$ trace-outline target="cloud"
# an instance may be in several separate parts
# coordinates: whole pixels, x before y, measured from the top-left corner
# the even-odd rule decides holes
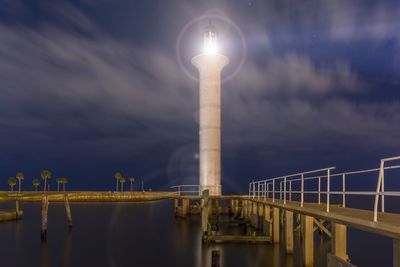
[[[197,84],[183,74],[177,62],[174,49],[165,45],[169,40],[139,44],[112,36],[99,28],[89,17],[72,6],[68,6],[69,12],[55,20],[42,21],[40,27],[0,22],[0,137],[7,141],[2,148],[20,155],[26,153],[34,156],[40,148],[60,157],[85,157],[89,159],[105,158],[119,161],[134,155],[141,163],[151,158],[159,163],[167,153],[162,150],[172,151],[166,168],[175,181],[179,176],[194,177],[196,172],[192,157],[196,151],[198,130],[195,118],[198,109]],[[342,58],[321,63],[305,53],[293,49],[273,54],[273,39],[268,31],[290,26],[291,19],[289,11],[280,17],[276,15],[263,19],[267,26],[262,23],[252,27],[244,22],[255,18],[238,16],[238,20],[253,30],[243,32],[250,34],[249,45],[256,43],[268,46],[268,55],[256,57],[250,53],[240,73],[232,80],[223,84],[223,138],[225,155],[234,155],[246,147],[252,150],[244,155],[262,160],[274,160],[274,155],[337,155],[349,150],[366,151],[364,149],[393,151],[400,148],[397,140],[400,132],[400,102],[395,99],[374,99],[370,84],[349,61]],[[341,5],[327,9],[336,12],[324,23],[337,31],[330,34],[336,40],[354,37],[356,24],[351,17],[357,13],[351,4],[344,18],[336,18],[345,7]],[[377,23],[375,30],[365,30],[363,34],[381,34],[381,38],[390,38],[392,29],[383,32]],[[301,27],[306,28],[314,23],[300,18]],[[261,14],[273,12],[277,7],[256,10]],[[196,14],[190,4],[180,8]],[[163,176],[158,168],[149,176]],[[16,146],[23,147],[21,152],[15,152]],[[321,17],[317,16],[316,24]]]

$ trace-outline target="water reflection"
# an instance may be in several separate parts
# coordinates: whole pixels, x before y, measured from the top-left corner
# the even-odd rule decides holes
[[[294,255],[285,256],[283,236],[281,244],[222,243],[203,243],[201,239],[200,219],[194,216],[187,219],[176,219],[173,215],[173,202],[156,202],[151,203],[71,204],[75,224],[73,230],[68,230],[63,206],[54,203],[49,211],[49,226],[47,243],[40,243],[40,206],[33,203],[25,203],[24,208],[24,221],[0,224],[0,256],[4,262],[3,266],[39,266],[43,267],[54,266],[120,266],[207,267],[211,266],[211,258],[212,250],[219,250],[221,266],[229,267],[234,266],[257,266],[288,267],[301,266],[302,253],[300,235],[294,234]],[[326,266],[326,253],[330,248],[329,238],[322,236],[315,232],[315,266]],[[241,232],[241,229],[227,226],[230,232]],[[354,251],[349,251],[350,257],[358,256]]]
[[[43,241],[40,245],[40,266],[43,267],[49,267],[50,265],[50,260],[49,255],[47,242]]]

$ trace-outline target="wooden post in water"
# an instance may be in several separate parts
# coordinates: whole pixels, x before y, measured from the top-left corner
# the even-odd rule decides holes
[[[313,217],[304,215],[302,215],[303,227],[303,252],[304,266],[307,267],[312,267],[313,265],[313,249],[314,243],[313,245],[313,240],[314,228],[313,230],[314,225],[314,221]]]
[[[184,214],[182,214],[185,218],[188,214],[189,210],[189,199],[182,199],[182,213]]]
[[[268,236],[271,237],[272,235],[271,218],[271,211],[270,206],[266,205],[264,205],[264,219],[266,222],[266,231],[265,231]]]
[[[346,253],[347,247],[347,228],[345,225],[334,223],[332,223],[332,233],[331,246],[331,250],[332,254],[345,261],[349,260],[348,259],[347,252]]]
[[[393,239],[393,267],[397,267],[400,266],[400,240],[398,239]]]
[[[275,208],[274,206],[273,211],[273,221],[272,219],[273,225],[273,243],[279,243],[280,239],[280,224],[279,220],[280,220],[279,212],[279,208]]]
[[[220,251],[216,250],[212,250],[212,260],[211,267],[218,267],[222,266],[220,264]]]
[[[72,220],[71,211],[69,203],[69,200],[67,194],[64,194],[64,204],[66,212],[67,218],[68,227],[71,228],[73,225]]]
[[[16,200],[16,204],[15,202],[16,206],[16,219],[17,221],[20,217],[20,209],[19,200]]]
[[[175,214],[176,215],[178,211],[179,204],[179,200],[177,198],[175,199],[174,200]]]
[[[293,212],[289,211],[286,210],[285,213],[285,241],[286,253],[289,254],[293,254]]]
[[[201,223],[203,236],[207,236],[208,234],[208,228],[209,210],[209,190],[207,189],[202,192],[202,202],[201,219]]]
[[[42,198],[41,215],[41,239],[42,241],[46,241],[47,237],[47,233],[48,217],[48,209],[49,203],[47,194],[44,194]]]

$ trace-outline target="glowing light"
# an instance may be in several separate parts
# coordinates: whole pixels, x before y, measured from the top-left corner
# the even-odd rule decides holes
[[[216,28],[212,25],[209,25],[206,29],[204,33],[204,38],[203,53],[208,54],[214,54],[218,53],[217,36],[217,32]]]

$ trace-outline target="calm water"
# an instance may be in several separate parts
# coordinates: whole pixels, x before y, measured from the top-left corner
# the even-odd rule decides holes
[[[1,266],[161,266],[170,267],[211,266],[211,249],[217,249],[221,251],[222,266],[301,266],[301,249],[300,240],[295,236],[295,251],[293,256],[286,257],[278,247],[268,244],[229,243],[212,245],[203,245],[200,236],[200,220],[197,216],[186,220],[176,219],[173,214],[173,201],[162,201],[149,203],[118,203],[100,204],[90,203],[71,205],[74,227],[70,232],[67,228],[64,209],[62,204],[51,203],[49,210],[49,219],[48,240],[46,244],[40,243],[40,205],[36,203],[23,203],[24,219],[18,222],[8,222],[0,224],[0,250]],[[359,266],[392,266],[392,248],[390,239],[354,230],[349,230],[348,252],[353,263]],[[315,266],[326,266],[326,253],[330,248],[329,239],[315,233]],[[7,208],[7,204],[2,204],[1,208]]]

